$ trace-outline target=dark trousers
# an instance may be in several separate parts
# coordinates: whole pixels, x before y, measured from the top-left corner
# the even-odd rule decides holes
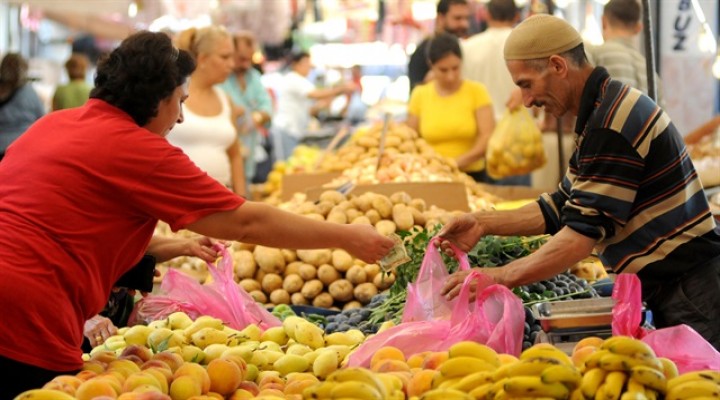
[[[643,297],[652,312],[656,328],[660,328],[682,324],[690,326],[720,351],[720,257],[716,257],[704,264],[696,267],[684,274],[678,277],[661,281],[648,282],[647,280],[643,280]]]
[[[80,371],[70,371],[64,372],[52,371],[19,362],[0,356],[0,371],[3,371],[0,375],[0,400],[11,400],[19,394],[27,390],[40,388],[48,382],[57,376],[66,374],[75,375]]]

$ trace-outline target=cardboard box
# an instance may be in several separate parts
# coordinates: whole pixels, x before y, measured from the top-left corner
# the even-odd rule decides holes
[[[434,205],[448,211],[470,211],[467,196],[467,190],[464,184],[459,182],[412,182],[408,183],[394,183],[368,184],[356,185],[348,194],[359,195],[368,192],[372,192],[389,196],[394,193],[403,191],[409,194],[413,198],[419,198],[424,200],[428,206]],[[317,200],[322,192],[329,189],[320,187],[317,187],[306,190],[308,200]]]
[[[289,201],[295,193],[302,193],[312,188],[317,188],[329,183],[334,179],[340,176],[341,172],[331,172],[327,173],[299,173],[283,175],[281,186],[281,201]]]

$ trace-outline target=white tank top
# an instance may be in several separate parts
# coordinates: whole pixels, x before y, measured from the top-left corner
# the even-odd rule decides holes
[[[200,116],[192,112],[187,106],[183,108],[184,121],[180,124],[176,124],[168,136],[168,142],[182,149],[197,166],[208,173],[212,178],[229,187],[232,185],[230,163],[226,151],[237,137],[236,129],[231,122],[231,108],[226,95],[215,86],[214,91],[221,101],[222,107],[220,114],[213,116]]]

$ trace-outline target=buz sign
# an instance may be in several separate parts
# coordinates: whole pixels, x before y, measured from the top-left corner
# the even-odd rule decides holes
[[[687,40],[689,36],[689,29],[695,17],[693,11],[692,0],[681,0],[678,2],[677,13],[673,26],[673,51],[686,51]]]

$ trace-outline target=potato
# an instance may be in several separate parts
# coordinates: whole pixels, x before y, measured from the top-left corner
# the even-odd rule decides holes
[[[253,253],[256,262],[259,268],[265,272],[272,273],[281,274],[284,270],[286,263],[284,258],[280,249],[273,248],[257,245]]]
[[[233,242],[232,249],[235,251],[243,250],[247,250],[251,252],[253,252],[256,245],[255,244],[238,242]]]
[[[367,274],[364,268],[360,266],[354,265],[346,273],[345,278],[349,281],[354,285],[356,285],[367,282]]]
[[[304,217],[318,221],[325,221],[325,217],[322,215],[318,213],[309,213],[311,214],[307,214],[303,215]]]
[[[239,282],[239,286],[248,293],[261,290],[261,286],[260,282],[250,278],[245,278],[247,279],[244,279]]]
[[[337,249],[332,252],[332,264],[338,271],[343,272],[348,271],[353,264],[353,260],[352,256],[344,250],[340,249]]]
[[[365,135],[357,139],[356,143],[361,146],[371,149],[373,148],[377,149],[379,145],[379,141],[377,138]]]
[[[393,205],[391,201],[385,196],[381,195],[378,195],[373,198],[372,203],[373,208],[376,210],[383,219],[389,219],[392,215],[392,209]]]
[[[397,136],[391,135],[387,135],[385,139],[385,141],[386,151],[392,148],[393,149],[397,149],[402,143],[402,139]]]
[[[346,210],[346,214],[347,218],[348,221],[352,221],[361,216],[364,216],[364,213],[354,208],[349,208],[351,209]]]
[[[283,284],[283,280],[281,276],[277,274],[269,273],[263,277],[261,284],[262,288],[265,293],[271,293],[275,290],[281,288]]]
[[[356,208],[357,209],[365,214],[368,210],[372,209],[372,204],[371,197],[370,197],[365,194],[353,198],[352,201]]]
[[[387,220],[379,220],[375,225],[375,227],[379,234],[386,236],[387,236],[396,232],[396,225],[393,221]]]
[[[327,249],[316,249],[314,250],[297,250],[297,254],[300,260],[306,263],[316,266],[321,266],[319,265],[330,263],[332,258],[332,254],[331,250]]]
[[[363,283],[356,286],[353,293],[355,299],[364,305],[370,303],[371,299],[378,293],[378,289],[375,284],[368,282],[367,283]]]
[[[414,154],[418,152],[418,148],[417,147],[413,141],[406,141],[402,143],[398,147],[399,152],[406,154]]]
[[[321,293],[323,289],[323,283],[319,280],[315,279],[310,281],[305,282],[301,290],[302,295],[307,299],[313,299]]]
[[[284,278],[282,287],[286,292],[290,294],[298,292],[301,290],[304,284],[304,280],[300,276],[296,274],[291,274]],[[271,301],[275,302],[271,296]]]
[[[377,264],[367,264],[363,266],[363,268],[366,273],[367,280],[368,282],[372,282],[374,278],[381,270],[379,265]]]
[[[290,249],[281,249],[281,253],[283,256],[286,262],[286,264],[291,263],[297,261],[297,256],[295,251]]]
[[[254,280],[259,281],[257,282],[262,282],[263,278],[268,273],[262,270],[257,270],[255,275]]]
[[[353,286],[348,280],[344,279],[339,279],[329,285],[328,290],[330,294],[336,301],[343,302],[350,301],[353,297]]]
[[[398,230],[404,231],[409,230],[413,227],[414,223],[413,217],[412,213],[408,207],[403,204],[395,204],[392,209],[392,216]]]
[[[427,220],[422,212],[417,209],[413,207],[408,207],[409,211],[410,210],[413,217],[413,221],[415,225],[424,226]]]
[[[320,211],[316,205],[312,202],[304,202],[297,208],[295,212],[298,214],[312,214],[314,213],[319,215]]]
[[[257,290],[249,293],[253,298],[256,302],[264,304],[266,303],[268,299],[266,294],[261,291]]]
[[[328,215],[326,220],[329,222],[340,224],[347,224],[348,221],[346,213],[340,210],[335,210],[335,208],[332,212],[331,210]]]
[[[392,194],[389,199],[394,204],[402,204],[409,205],[412,200],[412,199],[409,194],[403,191],[399,192],[397,192]]]
[[[372,225],[374,225],[381,220],[381,218],[377,210],[371,209],[367,211],[366,211],[365,215]]]
[[[393,284],[395,280],[395,276],[392,272],[388,274],[381,272],[376,275],[373,279],[373,283],[378,289],[383,290],[387,289]]]
[[[298,271],[298,275],[305,281],[308,281],[316,278],[317,272],[317,267],[314,266],[310,264],[304,263],[302,263]]]
[[[335,205],[335,204],[328,201],[321,201],[316,205],[317,207],[318,213],[326,217]]]
[[[333,298],[329,293],[325,292],[323,292],[314,298],[312,303],[314,307],[324,308],[328,308],[332,307],[333,303]]]
[[[342,310],[348,310],[360,308],[362,307],[362,304],[358,301],[354,301],[356,300],[348,302],[343,306]]]
[[[318,199],[322,202],[325,201],[330,202],[334,204],[338,204],[341,202],[346,200],[345,196],[341,193],[337,191],[333,190],[328,190],[326,191],[322,192]]]
[[[236,276],[240,279],[252,278],[256,272],[257,266],[255,259],[251,251],[245,250],[234,251],[233,257],[234,261],[234,271]]]
[[[295,293],[294,293],[290,296],[290,300],[293,305],[308,305],[309,303],[307,299],[299,292]]]
[[[286,277],[292,274],[299,274],[300,268],[300,266],[305,264],[299,261],[295,261],[288,264],[287,265],[284,272],[284,277]]]
[[[351,208],[355,208],[354,207],[353,203],[347,200],[345,200],[337,204],[337,207],[345,211]]]
[[[417,209],[417,210],[422,212],[426,211],[427,206],[424,200],[425,199],[421,199],[417,198],[418,199],[412,199],[410,203],[409,202],[410,207]]]
[[[320,281],[325,285],[329,285],[336,280],[340,279],[341,275],[337,269],[330,265],[326,264],[319,267],[317,271],[317,276]]]
[[[352,220],[351,224],[359,224],[372,225],[370,220],[369,219],[369,218],[364,215],[361,215]]]
[[[282,289],[276,289],[271,293],[269,298],[271,302],[277,305],[280,304],[290,304],[290,295],[286,290]]]

